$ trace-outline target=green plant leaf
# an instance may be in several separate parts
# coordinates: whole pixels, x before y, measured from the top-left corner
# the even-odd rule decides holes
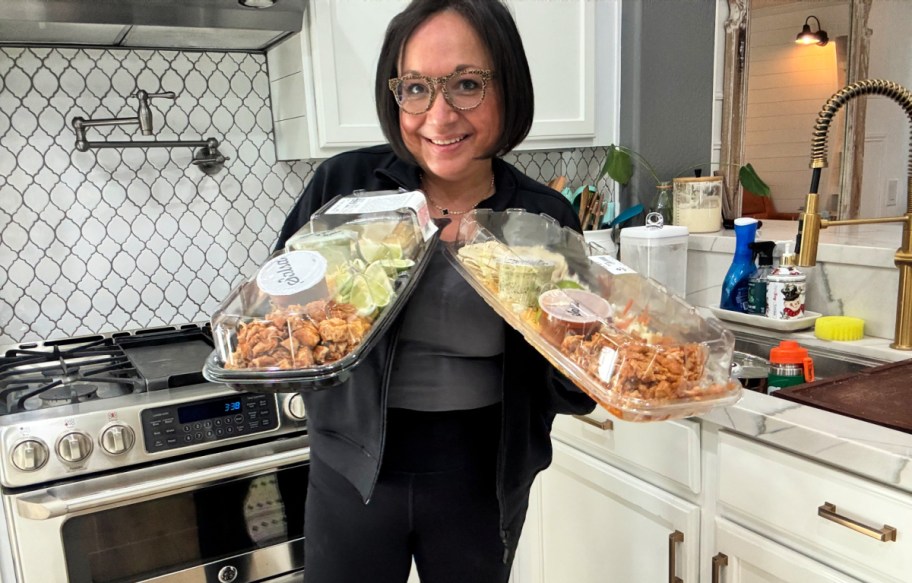
[[[770,196],[770,188],[758,175],[750,163],[739,168],[739,180],[745,189],[759,196]]]
[[[620,184],[626,185],[632,176],[633,168],[630,155],[614,145],[610,145],[607,150],[605,161],[602,170],[602,176],[606,175]]]

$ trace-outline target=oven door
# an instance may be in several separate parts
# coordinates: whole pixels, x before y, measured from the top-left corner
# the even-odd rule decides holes
[[[52,486],[43,490],[3,497],[7,516],[12,519],[16,573],[21,583],[46,583],[50,581],[68,581],[72,583],[115,583],[147,581],[161,583],[237,583],[258,581],[303,570],[304,505],[308,478],[309,450],[306,436],[298,436],[148,467],[109,476]]]

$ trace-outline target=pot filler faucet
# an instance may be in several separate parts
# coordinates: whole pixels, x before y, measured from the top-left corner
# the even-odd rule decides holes
[[[806,200],[805,211],[800,214],[796,246],[799,266],[808,267],[815,265],[820,230],[833,226],[898,222],[903,224],[902,241],[893,261],[899,270],[898,296],[895,311],[895,333],[892,348],[902,350],[912,350],[912,137],[910,137],[909,162],[907,176],[907,209],[904,215],[894,217],[836,220],[822,219],[818,212],[818,189],[822,169],[827,167],[826,152],[827,133],[833,117],[840,107],[855,97],[872,94],[885,96],[898,103],[912,124],[912,92],[894,82],[875,79],[867,79],[850,84],[836,93],[826,102],[818,115],[813,132],[811,161],[812,175],[810,190]]]
[[[154,98],[176,99],[176,94],[170,91],[159,93],[149,93],[143,90],[138,90],[129,97],[135,97],[138,101],[137,115],[133,117],[115,118],[87,119],[80,117],[74,117],[71,122],[76,134],[76,150],[83,152],[96,148],[109,148],[190,147],[198,148],[194,154],[192,163],[200,168],[206,175],[214,175],[222,169],[227,158],[218,151],[218,141],[213,138],[195,141],[191,140],[151,141],[87,141],[86,132],[89,127],[129,125],[138,125],[142,135],[153,135],[152,114],[149,101]]]

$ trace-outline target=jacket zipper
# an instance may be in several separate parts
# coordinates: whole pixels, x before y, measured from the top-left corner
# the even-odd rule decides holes
[[[393,364],[401,328],[401,320],[397,319],[394,329],[391,331],[392,335],[381,382],[381,441],[379,450],[377,467],[371,482],[370,493],[365,501],[365,505],[369,504],[378,480],[383,458],[383,453],[385,448],[387,413],[387,408],[389,385]]]

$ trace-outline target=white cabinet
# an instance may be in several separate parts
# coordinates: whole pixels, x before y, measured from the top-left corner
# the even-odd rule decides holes
[[[717,518],[715,522],[715,552],[712,556],[712,583],[858,583],[860,581],[831,569],[819,562],[798,553],[722,518]]]
[[[573,446],[653,484],[686,497],[691,497],[701,491],[701,428],[698,421],[686,419],[657,423],[635,423],[616,420],[600,407],[591,413],[585,417],[560,415],[555,419],[552,432],[554,438]]]
[[[303,30],[267,52],[278,159],[323,158],[349,149],[385,142],[376,117],[374,94],[375,69],[387,22],[407,4],[407,0],[310,0]],[[523,38],[534,84],[536,116],[529,136],[519,149],[548,149],[605,145],[616,141],[619,104],[620,0],[597,2],[589,0],[511,0],[510,5]]]
[[[719,432],[718,514],[862,580],[880,583],[909,583],[912,567],[912,495],[876,483],[728,432]]]
[[[697,581],[699,566],[700,508],[695,505],[619,470],[610,465],[559,441],[555,441],[553,465],[541,474],[532,498],[515,575],[520,583],[541,583],[566,582],[581,583],[668,581],[670,567],[677,577],[689,582]]]

